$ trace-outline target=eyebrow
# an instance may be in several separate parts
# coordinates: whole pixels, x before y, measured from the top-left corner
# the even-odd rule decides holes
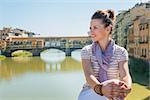
[[[97,27],[98,26],[98,27],[101,27],[101,25],[93,25],[92,27],[95,27],[96,26]],[[91,27],[91,26],[90,26]]]

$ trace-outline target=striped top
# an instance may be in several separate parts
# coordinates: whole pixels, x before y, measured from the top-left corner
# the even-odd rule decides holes
[[[123,61],[128,60],[128,53],[126,49],[115,44],[116,46],[116,51],[115,49],[114,54],[110,60],[110,65],[107,72],[108,78],[109,79],[120,79],[119,74],[119,66],[118,68],[119,62]],[[94,75],[98,80],[99,65],[97,60],[95,56],[92,55],[92,45],[88,45],[84,47],[81,51],[81,58],[83,59],[87,59],[91,61],[92,68],[94,73]],[[88,85],[87,83],[86,85]]]

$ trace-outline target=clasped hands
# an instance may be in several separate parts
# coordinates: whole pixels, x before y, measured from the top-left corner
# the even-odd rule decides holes
[[[114,79],[110,80],[109,80],[102,82],[103,86],[102,87],[102,91],[103,95],[107,97],[111,100],[113,98],[123,98],[127,96],[128,94],[128,92],[129,94],[131,90],[131,86],[128,86],[125,82]]]

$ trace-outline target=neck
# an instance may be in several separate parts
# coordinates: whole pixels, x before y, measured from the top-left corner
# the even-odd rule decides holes
[[[102,51],[105,51],[108,45],[110,40],[111,40],[111,38],[108,38],[98,41],[100,48],[101,46]]]

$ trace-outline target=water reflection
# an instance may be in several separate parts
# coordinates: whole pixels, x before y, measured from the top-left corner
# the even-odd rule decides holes
[[[81,70],[81,64],[80,62],[76,60],[71,57],[65,57],[65,54],[61,52],[56,50],[54,53],[54,50],[50,50],[50,51],[45,52],[41,54],[41,57],[28,57],[22,58],[18,57],[6,58],[6,59],[1,61],[0,68],[0,79],[10,80],[11,79],[14,77],[23,75],[29,73],[42,73],[46,72],[50,73],[61,72],[66,72],[77,71]]]
[[[31,57],[22,59],[24,58],[22,58],[16,57],[18,58],[7,58],[4,60],[2,62],[0,66],[0,78],[4,79],[8,79],[7,80],[12,78],[13,76],[17,76],[22,75],[28,72],[43,72],[45,71],[44,64],[45,66],[44,62],[40,61],[41,60],[37,57],[33,57],[35,58]]]
[[[65,59],[66,58],[65,53],[59,50],[55,49],[50,49],[48,50],[47,50],[41,53],[40,56],[40,57],[42,60],[43,61],[46,63],[46,72],[55,71],[59,71],[61,68],[61,61],[62,63]]]
[[[80,49],[73,51],[71,55],[71,57],[75,60],[79,62],[81,62],[81,49]]]
[[[44,62],[49,63],[58,63],[62,62],[65,58],[65,53],[59,50],[55,49],[50,49],[46,50],[40,54],[40,57]]]
[[[76,100],[77,97],[83,83],[84,83],[83,74],[81,70],[81,63],[77,61],[71,57],[65,57],[65,53],[61,52],[57,50],[49,50],[51,51],[46,51],[42,53],[41,52],[41,57],[34,57],[18,58],[20,57],[14,58],[5,58],[7,59],[1,61],[0,66],[0,100]]]
[[[11,59],[15,62],[21,63],[28,62],[30,61],[31,57],[12,57]]]
[[[60,56],[58,52],[50,51],[54,53],[50,55],[46,54],[42,54],[46,56],[39,57],[21,58],[7,58],[4,60],[0,61],[0,100],[77,100],[77,97],[80,91],[82,86],[85,82],[85,79],[81,65],[80,50],[79,50],[72,52],[72,57],[68,57]],[[146,87],[136,83],[133,84],[133,89],[129,95],[126,99],[127,100],[145,100],[144,98],[148,97],[150,93],[150,92]],[[141,81],[143,81],[142,78]]]
[[[52,71],[52,72],[56,71],[60,71],[61,69],[61,64],[60,63],[52,64],[47,63],[46,66],[46,72],[48,72]]]

